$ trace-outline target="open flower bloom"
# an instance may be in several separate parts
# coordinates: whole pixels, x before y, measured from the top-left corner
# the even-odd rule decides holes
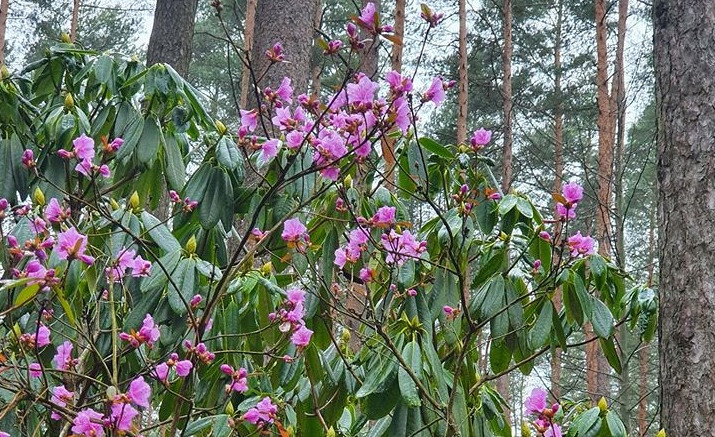
[[[492,131],[489,131],[482,128],[474,132],[470,140],[471,147],[475,150],[479,150],[488,144],[491,140],[492,135]]]
[[[278,410],[276,405],[274,405],[269,397],[266,397],[259,402],[255,407],[250,409],[243,415],[243,419],[252,424],[267,423],[265,424],[272,423]]]
[[[300,347],[305,347],[309,344],[313,331],[302,325],[295,331],[291,337],[291,341],[295,346]]]
[[[527,398],[524,405],[527,414],[539,414],[546,408],[547,404],[547,399],[548,393],[542,388],[538,387],[533,389],[531,393]]]
[[[100,437],[104,436],[104,429],[102,423],[103,415],[90,408],[88,408],[79,412],[73,421],[72,432],[78,435],[89,437]]]
[[[94,258],[86,254],[85,252],[87,245],[87,236],[80,234],[73,226],[66,231],[58,234],[57,239],[57,245],[55,250],[59,258],[65,260],[78,259],[87,264],[90,265],[94,262]]]
[[[423,94],[422,101],[427,102],[433,102],[437,107],[445,100],[446,96],[444,88],[444,84],[441,78],[435,77],[427,91]]]
[[[158,339],[159,339],[160,335],[159,327],[155,323],[152,316],[150,314],[146,314],[141,328],[137,332],[132,329],[129,333],[123,332],[119,333],[119,338],[130,343],[135,348],[145,343],[151,348]]]
[[[567,243],[571,252],[571,256],[590,255],[595,253],[595,241],[592,237],[588,236],[582,236],[580,231],[574,235],[568,238]]]
[[[298,218],[286,220],[284,223],[284,228],[281,237],[287,244],[289,248],[295,248],[300,251],[304,251],[308,242],[309,244],[309,237],[306,227]]]
[[[562,191],[564,198],[570,203],[574,204],[580,201],[583,197],[583,188],[578,184],[574,182],[569,183],[564,185]]]

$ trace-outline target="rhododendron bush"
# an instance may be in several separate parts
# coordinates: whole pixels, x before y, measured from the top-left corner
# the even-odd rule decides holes
[[[626,321],[647,340],[654,328],[654,298],[644,290],[625,290],[624,272],[594,252],[594,241],[571,224],[584,193],[576,181],[554,195],[554,214],[542,212],[522,193],[501,193],[481,150],[491,145],[491,131],[477,128],[469,144],[443,145],[420,135],[419,114],[440,104],[451,85],[440,77],[420,87],[408,76],[392,71],[379,81],[345,68],[343,85],[331,96],[309,96],[292,89],[290,77],[277,84],[257,84],[263,102],[259,109],[243,109],[232,130],[204,111],[199,94],[167,65],[144,67],[135,60],[59,45],[44,59],[0,82],[0,197],[2,281],[0,292],[2,351],[0,370],[0,430],[13,435],[338,435],[511,435],[503,401],[491,381],[511,371],[531,372],[537,358],[550,350],[581,345],[583,336],[573,336],[590,323],[612,368],[621,371],[613,329]],[[536,391],[529,399],[523,435],[579,435],[624,435],[620,419],[604,405],[588,409],[580,402],[547,403],[547,392]],[[395,41],[369,6],[349,27],[345,40],[322,41],[327,59],[349,65],[360,45],[355,26]],[[265,54],[276,64],[291,59],[278,43]],[[425,29],[438,24],[440,15],[424,8]],[[563,293],[563,310],[552,302],[557,289]],[[486,357],[490,365],[484,373],[478,364]]]

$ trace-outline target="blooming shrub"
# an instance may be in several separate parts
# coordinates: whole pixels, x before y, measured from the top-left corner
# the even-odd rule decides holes
[[[359,73],[345,77],[345,85],[325,100],[293,91],[290,78],[264,88],[262,109],[242,109],[235,136],[206,113],[195,90],[166,65],[144,68],[138,62],[61,45],[48,57],[0,83],[0,100],[15,109],[0,113],[2,184],[0,190],[2,285],[0,292],[2,348],[0,427],[14,435],[32,435],[36,429],[54,436],[69,429],[76,435],[289,435],[358,434],[370,431],[372,435],[474,435],[482,429],[503,436],[511,432],[504,417],[504,402],[489,382],[510,371],[531,372],[536,358],[555,346],[568,348],[572,334],[590,322],[612,367],[621,370],[613,336],[615,325],[630,319],[645,338],[652,334],[655,306],[647,291],[625,291],[623,271],[594,252],[594,240],[570,229],[582,191],[575,182],[556,195],[558,217],[545,218],[524,194],[500,192],[480,151],[491,144],[491,131],[479,128],[468,145],[443,145],[417,134],[414,117],[426,105],[440,105],[450,84],[437,77],[422,91],[405,75],[391,71],[383,84]],[[528,404],[535,432],[556,437],[568,423],[587,423],[577,408],[547,407],[545,393],[535,391]],[[369,5],[347,30],[347,40],[325,42],[325,54],[336,60],[358,49],[355,25],[372,33],[374,38],[395,38]],[[396,177],[391,179],[378,145],[387,138],[395,143]],[[406,199],[430,209],[428,220],[418,228]],[[606,408],[598,413],[611,435],[620,435],[617,416]],[[278,43],[266,53],[273,63],[291,58]],[[423,8],[427,28],[438,24],[442,16]],[[482,375],[476,363],[488,352],[491,369]],[[560,288],[565,308],[557,309],[551,299]],[[489,352],[476,341],[481,332],[490,336]],[[594,420],[584,432],[601,425]]]

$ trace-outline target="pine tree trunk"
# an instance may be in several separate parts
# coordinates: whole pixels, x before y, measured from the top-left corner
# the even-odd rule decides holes
[[[80,0],[73,0],[73,6],[71,19],[70,36],[70,40],[74,43],[76,40],[77,31],[78,27],[78,21],[80,4]]]
[[[669,436],[711,436],[715,427],[715,353],[715,279],[712,272],[715,261],[715,239],[711,236],[715,224],[715,92],[715,2],[698,0],[655,0],[654,5],[654,58],[656,77],[656,102],[658,121],[659,238],[660,282],[660,357],[661,423]]]
[[[316,57],[313,51],[313,65],[311,71],[311,95],[320,96],[322,83],[321,79],[322,63],[323,56],[322,53]],[[322,28],[323,16],[323,0],[316,0],[316,10],[313,25],[316,32]]]
[[[366,40],[364,48],[361,53],[361,61],[358,71],[362,72],[374,80],[376,79],[379,66],[379,53],[378,51],[380,42],[379,38],[375,37],[365,30],[364,29],[360,31],[362,40]],[[381,6],[380,0],[362,0],[363,7],[371,2],[374,3],[377,13],[379,14],[381,10],[380,6]]]
[[[394,18],[394,34],[403,44],[393,44],[391,54],[391,67],[393,71],[401,72],[402,66],[402,62],[404,41],[406,0],[396,0]]]
[[[625,146],[625,133],[626,129],[625,120],[626,103],[625,98],[625,83],[624,52],[626,29],[626,24],[628,13],[628,0],[620,0],[618,17],[616,57],[614,63],[613,85],[611,95],[612,112],[616,127],[615,150],[615,182],[614,186],[615,198],[615,228],[616,261],[622,268],[626,268],[625,235],[625,207],[624,200],[623,169]],[[627,432],[631,430],[632,385],[630,375],[630,360],[633,352],[632,337],[627,325],[623,324],[619,329],[619,339],[622,369],[619,381],[618,400],[620,407],[620,415]]]
[[[457,130],[457,144],[466,143],[467,137],[468,90],[468,83],[467,68],[468,56],[467,51],[466,0],[459,0],[459,30],[458,53],[458,111],[456,124]]]
[[[6,32],[7,20],[9,5],[9,0],[0,0],[0,66],[4,65],[4,55],[6,42],[5,38]]]
[[[152,30],[147,51],[147,64],[166,63],[170,65],[183,77],[187,77],[192,54],[192,44],[198,0],[157,0]]]
[[[557,20],[555,30],[554,53],[554,92],[555,96],[554,115],[554,163],[555,173],[553,191],[555,193],[560,193],[562,189],[564,164],[563,155],[563,97],[561,81],[562,77],[562,65],[561,56],[563,8],[562,0],[558,0],[557,9]],[[561,352],[560,348],[555,348],[551,361],[551,391],[553,396],[558,400],[561,395],[561,388],[560,384],[561,376]],[[561,289],[556,289],[553,300],[556,311],[560,311],[562,306],[562,300]],[[559,235],[561,231],[560,221],[555,224],[555,235]],[[557,254],[553,261],[557,266],[560,261]]]
[[[512,92],[512,75],[511,64],[513,47],[512,32],[512,0],[503,0],[503,31],[504,45],[502,57],[503,79],[502,89],[504,122],[503,127],[504,140],[502,154],[502,190],[506,193],[508,192],[512,182],[512,145],[513,141],[512,122],[512,111],[513,107]]]
[[[246,4],[244,26],[244,52],[248,57],[251,52],[253,46],[256,12],[257,0],[247,0]],[[241,87],[240,104],[241,108],[245,108],[248,103],[248,97],[251,90],[251,84],[252,80],[251,75],[245,65],[243,67],[241,79]]]
[[[254,32],[254,42],[251,53],[252,67],[257,78],[263,77],[258,85],[261,90],[266,87],[277,88],[285,76],[292,79],[292,86],[296,95],[308,92],[311,71],[310,67],[311,51],[313,40],[313,26],[317,5],[316,0],[293,0],[289,1],[275,0],[260,0],[256,8],[256,18]],[[276,42],[280,42],[284,50],[286,62],[277,63],[269,66],[269,62],[265,55],[266,50],[272,47]],[[256,107],[255,97],[249,94],[249,106]]]
[[[649,353],[649,344],[644,344],[639,353],[639,377],[640,375],[639,388],[638,423],[639,436],[646,437],[648,430],[647,414],[648,398],[648,375]],[[647,283],[648,287],[652,287],[653,283],[655,260],[655,206],[650,210],[648,256],[648,276]]]

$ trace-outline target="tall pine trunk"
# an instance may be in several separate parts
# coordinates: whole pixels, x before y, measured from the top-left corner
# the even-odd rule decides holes
[[[181,76],[186,77],[188,73],[192,54],[192,43],[198,0],[157,0],[156,5],[152,30],[147,51],[147,64],[166,63],[172,66]]]
[[[563,5],[561,0],[557,0],[557,19],[555,29],[554,52],[554,92],[555,96],[554,115],[554,164],[555,172],[553,190],[554,193],[560,193],[562,189],[564,164],[563,153],[563,95],[561,82],[562,76],[562,66],[561,53],[562,35]],[[561,352],[560,348],[555,348],[552,356],[551,365],[551,390],[552,394],[556,399],[560,398],[561,392],[560,380],[561,378]],[[562,300],[561,289],[557,289],[554,295],[554,303],[556,311],[560,311],[562,306]],[[561,231],[561,225],[558,221],[556,224],[555,234],[559,235]],[[558,254],[554,261],[555,265],[559,263]]]
[[[363,40],[366,40],[364,48],[361,53],[361,60],[359,70],[374,80],[376,80],[379,66],[379,47],[380,41],[378,37],[375,37],[365,30],[361,28],[361,36]],[[372,2],[375,6],[376,11],[379,15],[381,8],[380,0],[362,0],[363,7]]]
[[[654,5],[654,58],[656,77],[656,101],[658,124],[659,235],[660,275],[660,322],[661,422],[669,436],[711,436],[715,427],[715,308],[715,279],[712,272],[715,261],[715,240],[712,236],[715,222],[715,91],[715,2],[696,0],[655,0]]]
[[[256,9],[256,19],[254,31],[254,42],[251,53],[251,64],[257,79],[262,76],[262,80],[258,85],[260,89],[267,87],[275,89],[279,86],[284,76],[290,78],[296,95],[308,92],[311,71],[310,67],[311,51],[313,40],[313,24],[315,17],[317,5],[316,0],[293,0],[289,1],[273,0],[259,0]],[[284,50],[286,62],[277,63],[270,66],[264,53],[277,42],[281,42]],[[249,102],[249,106],[256,107],[255,97],[249,92]]]
[[[622,268],[626,268],[625,229],[624,176],[625,133],[626,129],[625,122],[626,103],[625,98],[625,80],[624,53],[626,26],[628,11],[628,0],[619,0],[616,56],[615,61],[611,104],[616,126],[615,151],[615,182],[614,186],[615,198],[615,228],[616,261]],[[633,338],[625,323],[618,330],[622,366],[622,370],[619,381],[618,400],[620,407],[620,414],[627,432],[631,430],[632,384],[630,376],[630,362],[633,350]]]
[[[246,3],[244,26],[243,45],[244,53],[250,54],[253,46],[257,1],[258,0],[247,0]],[[246,66],[244,65],[241,78],[241,87],[240,104],[241,108],[245,108],[247,106],[249,93],[251,89],[251,84],[252,80],[250,72]]]
[[[459,0],[459,29],[458,52],[458,111],[456,125],[457,128],[456,133],[457,144],[465,143],[467,138],[467,123],[468,101],[468,87],[467,64],[468,58],[467,49],[466,0]]]
[[[316,56],[316,52],[313,50],[313,56],[311,72],[311,95],[320,96],[322,84],[321,76],[322,70],[322,62],[323,57],[322,53]],[[322,29],[323,19],[323,0],[316,0],[316,8],[313,25],[317,34]]]
[[[9,7],[9,0],[0,0],[0,66],[4,65],[4,55],[6,42],[5,37],[6,33],[7,19]]]
[[[406,0],[396,0],[394,16],[394,34],[402,43],[404,40],[405,22]],[[401,72],[402,68],[403,48],[404,44],[393,44],[391,54],[391,67],[393,71]]]
[[[638,417],[638,424],[639,436],[646,437],[648,430],[647,414],[648,400],[648,375],[649,353],[649,344],[644,344],[639,353],[639,394]],[[650,211],[649,220],[648,259],[647,269],[648,271],[647,283],[648,287],[653,287],[655,259],[655,239],[656,223],[655,216],[656,208],[654,204]]]
[[[73,0],[73,6],[71,20],[70,35],[70,40],[74,43],[76,40],[78,26],[79,16],[80,0]]]
[[[512,182],[512,152],[513,142],[512,119],[513,102],[512,95],[512,70],[511,65],[513,48],[512,31],[512,0],[503,0],[503,32],[504,44],[502,56],[503,84],[502,82],[503,111],[504,118],[503,129],[504,140],[502,154],[502,189],[505,193],[508,192]]]

